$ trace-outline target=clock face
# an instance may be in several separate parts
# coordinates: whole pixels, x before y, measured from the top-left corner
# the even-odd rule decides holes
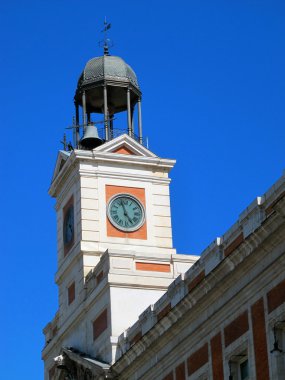
[[[107,210],[107,214],[110,221],[115,227],[123,231],[130,232],[134,231],[140,228],[144,224],[145,220],[145,213],[144,208],[140,201],[131,195],[127,194],[117,194],[109,201]]]
[[[72,242],[74,235],[74,209],[73,205],[69,207],[65,214],[63,226],[63,235],[64,245],[66,245]]]

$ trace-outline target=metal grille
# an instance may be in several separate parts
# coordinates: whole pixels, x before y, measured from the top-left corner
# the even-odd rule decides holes
[[[118,128],[110,129],[109,127],[109,134],[110,138],[109,139],[111,140],[115,138],[124,134],[127,134],[128,136],[128,129],[116,129]],[[98,134],[100,138],[104,141],[105,141],[105,129],[103,128],[98,129]],[[148,140],[147,136],[145,139],[143,136],[142,140],[141,145],[146,146],[144,147],[148,148]],[[135,140],[140,143],[139,137],[136,134],[132,133],[131,133],[130,137],[131,137]]]

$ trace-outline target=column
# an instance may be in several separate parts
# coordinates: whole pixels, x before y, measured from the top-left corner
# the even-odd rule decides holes
[[[75,139],[74,144],[77,149],[78,146],[78,144],[80,140],[79,123],[80,125],[79,118],[79,105],[76,101],[75,103],[75,134]]]
[[[142,134],[142,123],[141,106],[141,97],[139,97],[138,100],[138,121],[139,137],[139,141],[141,145],[143,141]]]
[[[128,135],[131,136],[131,107],[130,94],[130,90],[128,87],[127,92],[127,106],[128,122]]]
[[[82,99],[83,115],[83,131],[85,134],[85,129],[87,124],[86,117],[86,94],[84,90],[83,92]]]
[[[105,140],[108,141],[109,139],[108,121],[108,111],[107,94],[107,86],[105,83],[104,88],[104,120],[105,136]]]

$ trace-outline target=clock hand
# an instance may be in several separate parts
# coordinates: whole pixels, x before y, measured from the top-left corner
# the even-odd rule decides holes
[[[129,220],[132,225],[133,223],[131,219],[128,214],[126,215]]]
[[[132,223],[133,223],[127,212],[124,204],[122,200],[121,199],[121,204],[123,208],[124,212],[124,215],[127,216],[127,217],[132,225]]]
[[[124,215],[127,216],[128,216],[125,206],[122,200],[121,199],[121,204],[123,208],[124,212]]]

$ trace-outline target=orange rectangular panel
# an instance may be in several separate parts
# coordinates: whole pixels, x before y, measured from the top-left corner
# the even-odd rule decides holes
[[[122,154],[133,155],[133,152],[126,147],[124,146],[123,146],[119,148],[112,153]]]
[[[183,362],[178,366],[176,367],[175,372],[176,376],[176,380],[186,380],[185,365],[185,363]]]
[[[230,254],[242,244],[244,240],[243,233],[242,233],[236,237],[231,244],[230,244],[226,247],[224,251],[224,255],[225,257],[229,255]]]
[[[196,371],[208,362],[208,345],[206,342],[204,345],[190,356],[187,361],[188,375],[189,376],[196,372]]]
[[[105,309],[96,319],[93,323],[93,340],[94,340],[100,336],[107,328],[108,327],[107,314],[107,309]]]
[[[210,342],[212,359],[212,368],[213,380],[224,380],[223,367],[223,354],[222,341],[222,337],[221,333],[219,333],[213,337]]]
[[[268,311],[270,313],[278,307],[283,303],[285,303],[285,280],[284,280],[281,282],[272,289],[267,293]]]
[[[205,277],[205,272],[204,270],[198,274],[188,285],[188,292],[189,292],[197,286]]]
[[[266,327],[265,320],[264,305],[263,298],[260,298],[253,306],[252,304],[251,310],[253,337],[254,348],[255,358],[256,376],[256,380],[270,380],[269,370],[269,366],[267,342]]]
[[[163,380],[174,380],[173,373],[174,372],[170,372],[168,375],[163,378]]]
[[[171,271],[170,266],[170,264],[164,264],[152,263],[136,262],[136,270],[150,271],[163,272],[169,272]]]
[[[171,309],[171,305],[170,303],[166,305],[157,315],[157,320],[159,321],[165,316],[166,316]]]
[[[70,305],[75,299],[75,284],[74,282],[69,286],[68,291],[68,305]]]
[[[144,207],[146,206],[145,197],[145,188],[140,188],[128,187],[120,186],[106,185],[106,205],[107,205],[111,197],[117,194],[123,193],[124,194],[129,194],[135,197],[141,202]],[[112,237],[116,237],[132,239],[138,239],[147,240],[147,228],[146,221],[137,231],[129,232],[121,231],[111,224],[107,217],[107,236]]]
[[[225,345],[226,347],[248,331],[249,327],[248,320],[248,315],[247,311],[246,311],[241,314],[234,320],[224,328]]]

